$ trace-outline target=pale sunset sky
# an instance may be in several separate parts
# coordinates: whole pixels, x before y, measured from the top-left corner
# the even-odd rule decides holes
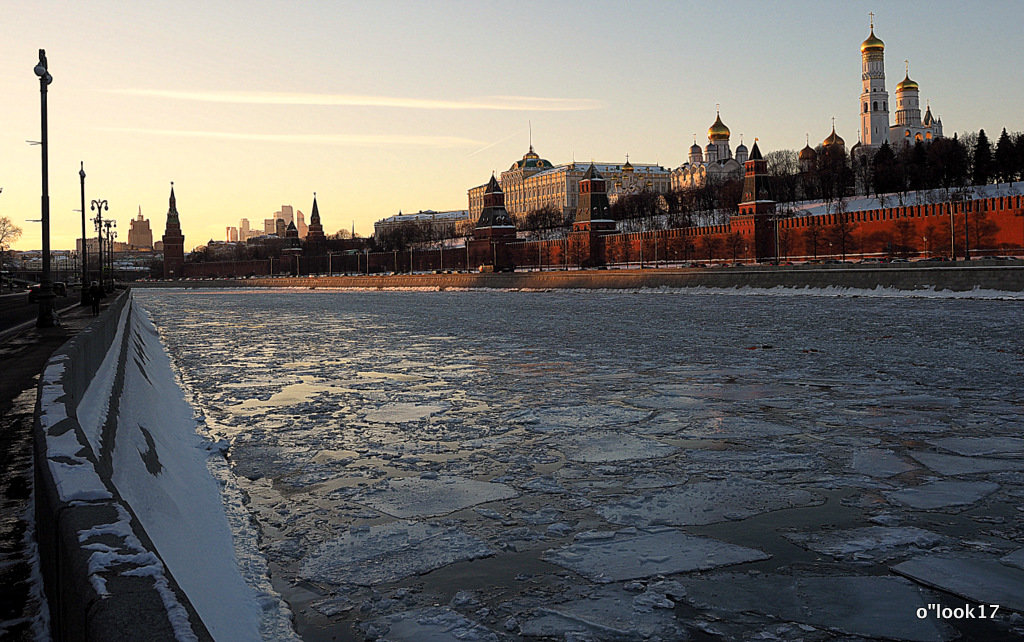
[[[245,216],[257,228],[285,203],[309,215],[314,190],[327,234],[345,227],[370,236],[374,221],[396,213],[467,208],[467,190],[508,167],[528,149],[530,122],[535,150],[546,160],[654,163],[673,169],[684,162],[694,134],[703,146],[718,102],[734,146],[758,137],[763,152],[820,143],[835,127],[850,147],[857,141],[861,43],[868,35],[868,13],[875,12],[875,34],[886,43],[886,86],[891,96],[909,58],[911,75],[948,135],[985,129],[994,143],[1001,129],[1024,131],[1024,1],[986,2],[674,2],[670,1],[416,2],[221,0],[53,2],[5,1],[0,46],[0,188],[0,212],[25,230],[15,249],[40,248],[40,209],[40,147],[26,143],[40,139],[39,84],[32,70],[45,47],[53,80],[48,92],[52,247],[71,249],[80,233],[78,162],[85,161],[87,201],[107,198],[122,241],[140,206],[159,240],[165,224],[170,184],[173,180],[187,249],[224,235]]]

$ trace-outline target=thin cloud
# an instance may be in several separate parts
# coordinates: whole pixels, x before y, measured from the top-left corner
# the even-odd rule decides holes
[[[203,91],[184,91],[149,89],[118,89],[109,91],[117,94],[204,102],[242,104],[380,107],[407,109],[436,110],[542,111],[554,112],[563,111],[583,111],[601,109],[603,105],[599,100],[518,96],[488,96],[456,100],[443,100],[397,97],[342,94],[325,94],[274,92]]]
[[[274,134],[155,129],[137,128],[101,127],[100,130],[110,132],[173,137],[206,138],[229,140],[295,144],[310,144],[375,147],[382,146],[462,147],[471,146],[479,146],[483,142],[466,138],[447,136],[431,136],[328,134]]]

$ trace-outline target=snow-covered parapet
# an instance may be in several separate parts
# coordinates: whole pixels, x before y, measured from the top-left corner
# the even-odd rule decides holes
[[[51,628],[56,639],[90,639],[205,640],[211,637],[131,514],[110,479],[109,464],[89,440],[78,418],[79,407],[107,354],[120,348],[113,339],[122,335],[129,315],[130,296],[122,295],[100,319],[59,349],[45,366],[40,383],[35,426],[35,504],[40,556],[51,615]]]

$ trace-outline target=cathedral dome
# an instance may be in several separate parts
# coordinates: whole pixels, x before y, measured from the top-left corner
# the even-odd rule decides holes
[[[807,144],[798,154],[798,159],[801,161],[810,161],[816,159],[816,153],[814,149]]]
[[[716,116],[716,120],[708,131],[708,136],[709,140],[714,142],[721,141],[727,141],[730,136],[730,129],[721,121],[720,114]]]
[[[906,75],[905,79],[898,84],[896,88],[897,93],[911,90],[914,91],[918,91],[919,87],[916,82],[909,78],[909,75]]]
[[[871,51],[884,52],[884,42],[875,36],[872,29],[869,36],[861,45],[861,52],[864,53]]]
[[[823,142],[823,146],[827,148],[834,146],[845,146],[845,142],[835,131],[834,126],[831,133]]]

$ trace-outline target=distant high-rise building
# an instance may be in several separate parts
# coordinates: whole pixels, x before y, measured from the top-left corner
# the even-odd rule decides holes
[[[276,226],[276,218],[271,218],[269,219],[264,219],[264,234],[268,235],[277,233]]]
[[[307,237],[309,230],[309,226],[305,223],[304,218],[304,214],[300,211],[295,211],[295,222],[300,238],[304,239]]]
[[[250,228],[250,224],[248,218],[241,218],[238,228],[239,230],[239,241],[246,241],[253,236],[252,231]]]
[[[284,239],[287,229],[287,225],[283,218],[275,218],[274,220],[275,228],[273,233],[279,237]]]
[[[182,270],[184,263],[184,237],[181,230],[178,212],[176,208],[176,201],[172,181],[166,226],[162,241],[164,258],[164,278],[181,278]]]
[[[286,226],[294,221],[293,207],[290,205],[282,205],[281,210],[275,213],[274,218],[279,218],[284,219]]]
[[[136,219],[130,221],[130,225],[127,244],[130,249],[153,249],[153,236],[149,220],[143,218],[140,206],[138,214]]]
[[[229,226],[226,229],[226,242],[239,242],[239,230],[237,227]]]

